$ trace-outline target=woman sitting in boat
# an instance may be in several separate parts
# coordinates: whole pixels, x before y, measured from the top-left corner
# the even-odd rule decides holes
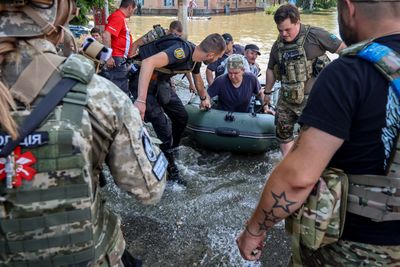
[[[257,96],[262,101],[263,97],[262,96],[263,90],[257,78],[251,73],[245,71],[245,59],[242,55],[234,54],[227,58],[226,69],[227,67],[227,73],[222,75],[217,78],[208,89],[208,93],[211,98],[217,96],[218,96],[218,102],[217,109],[233,112],[249,112],[249,108],[253,95]]]

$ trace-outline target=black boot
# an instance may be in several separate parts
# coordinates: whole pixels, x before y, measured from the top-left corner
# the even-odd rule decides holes
[[[179,170],[175,163],[175,159],[174,155],[172,151],[168,151],[170,152],[164,152],[164,154],[166,157],[168,161],[167,174],[167,180],[176,182],[179,184],[186,186],[187,184],[185,180],[180,176]]]

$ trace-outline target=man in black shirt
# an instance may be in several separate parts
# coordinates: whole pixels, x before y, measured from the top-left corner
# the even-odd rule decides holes
[[[400,126],[400,111],[398,94],[399,84],[398,74],[391,83],[376,66],[380,60],[375,65],[368,60],[377,60],[379,57],[359,57],[370,53],[364,49],[351,56],[344,56],[334,61],[323,70],[313,87],[307,104],[299,120],[302,125],[302,130],[292,149],[271,174],[257,208],[244,231],[238,239],[238,245],[244,258],[251,260],[259,259],[261,252],[255,249],[260,247],[266,232],[277,222],[291,214],[303,204],[326,166],[342,169],[351,178],[358,175],[360,184],[371,183],[372,186],[357,186],[367,192],[364,199],[355,193],[350,191],[360,201],[358,210],[347,211],[343,235],[339,241],[313,251],[304,248],[300,249],[302,261],[305,266],[398,266],[400,261],[400,222],[398,198],[400,189],[397,181],[399,176],[394,167],[398,165],[398,155],[396,149]],[[341,36],[348,46],[371,38],[378,48],[381,56],[392,50],[400,54],[400,1],[356,0],[338,0],[338,17]],[[383,207],[381,219],[371,219],[375,214],[355,215],[364,208],[373,208],[371,204]],[[385,62],[386,66],[394,66],[398,73],[400,68],[400,59],[398,55]],[[385,203],[365,201],[377,196],[390,201]],[[381,183],[388,181],[388,186],[375,187],[375,183]],[[346,51],[356,51],[360,45],[346,49]],[[384,217],[389,213],[392,218]],[[350,187],[354,186],[350,178]]]
[[[142,119],[152,123],[154,129],[158,137],[162,143],[160,147],[169,161],[168,174],[167,179],[176,181],[179,183],[186,184],[180,176],[174,160],[173,149],[179,146],[180,141],[188,120],[188,115],[181,101],[176,93],[171,87],[170,80],[172,76],[181,73],[192,73],[194,83],[201,100],[201,108],[210,108],[210,99],[204,87],[204,83],[200,73],[201,62],[208,64],[213,62],[220,57],[225,50],[225,42],[221,35],[217,34],[210,34],[197,46],[174,35],[168,35],[147,44],[140,46],[138,58],[141,62],[140,73],[131,80],[131,92],[135,99],[134,105],[139,109]],[[169,119],[164,114],[168,115]]]

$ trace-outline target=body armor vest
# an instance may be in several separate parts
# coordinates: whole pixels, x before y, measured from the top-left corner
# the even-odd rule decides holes
[[[133,62],[136,64],[141,65],[141,61],[162,51],[163,51],[161,44],[165,42],[169,42],[174,41],[182,43],[187,43],[189,48],[190,48],[189,55],[187,55],[187,60],[184,62],[171,64],[166,66],[162,68],[156,68],[156,70],[162,73],[171,75],[187,73],[191,72],[194,68],[195,64],[191,59],[194,51],[191,44],[181,38],[171,34],[169,34],[147,44],[145,44],[139,47],[139,55],[138,59]]]
[[[308,61],[304,45],[310,29],[310,25],[305,25],[305,33],[300,34],[296,42],[291,44],[284,43],[280,37],[277,42],[279,64],[273,68],[276,70],[274,72],[278,80],[282,80],[281,95],[286,102],[294,104],[300,104],[303,102],[305,93],[305,83],[312,77],[317,75],[321,70],[324,67],[329,63],[329,58],[325,55],[316,58]]]
[[[387,176],[375,175],[349,175],[349,187],[348,206],[347,211],[378,221],[400,220],[400,149],[399,134],[398,134],[394,152],[388,169]],[[341,54],[343,56],[356,56],[364,59],[372,63],[376,68],[388,81],[396,96],[400,99],[400,55],[390,48],[372,41],[366,41],[344,49]]]
[[[14,178],[21,181],[20,186],[12,188],[5,187],[4,175],[11,170],[4,158],[0,159],[1,198],[0,203],[0,262],[8,266],[82,266],[93,265],[111,252],[118,243],[118,238],[121,237],[118,218],[107,210],[99,194],[99,187],[94,181],[89,139],[92,134],[91,128],[81,124],[87,99],[86,85],[83,81],[89,82],[94,72],[93,63],[82,56],[74,55],[67,59],[62,68],[62,76],[73,77],[81,81],[62,99],[62,105],[58,106],[38,128],[24,139],[11,155],[13,162],[11,167],[14,172]],[[14,119],[20,124],[27,115],[27,110],[14,112]],[[47,84],[33,104],[37,104],[50,89]],[[8,139],[7,135],[1,134],[2,139]]]

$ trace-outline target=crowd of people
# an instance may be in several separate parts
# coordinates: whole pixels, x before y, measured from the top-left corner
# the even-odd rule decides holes
[[[250,103],[256,96],[262,104],[264,112],[275,116],[276,132],[283,158],[270,175],[257,206],[236,241],[241,254],[247,261],[260,259],[266,235],[274,225],[285,218],[293,236],[292,266],[397,266],[400,260],[399,165],[398,142],[400,123],[399,99],[400,93],[400,1],[356,0],[338,0],[338,21],[342,40],[323,29],[301,23],[299,9],[290,3],[280,6],[273,17],[280,34],[272,47],[266,73],[265,88],[258,81],[261,69],[256,61],[261,52],[257,44],[236,45],[231,34],[209,34],[197,45],[182,38],[182,26],[179,21],[173,21],[167,30],[157,24],[146,34],[134,41],[126,19],[133,15],[137,7],[135,0],[122,0],[119,8],[109,16],[107,25],[102,33],[96,27],[91,30],[91,37],[103,46],[90,46],[94,41],[85,44],[84,49],[111,55],[101,61],[102,68],[98,73],[91,59],[78,53],[63,58],[56,50],[67,33],[65,27],[77,9],[75,0],[59,0],[53,2],[1,4],[0,19],[0,120],[2,143],[0,152],[1,208],[2,249],[0,264],[8,266],[136,266],[141,264],[126,251],[119,219],[104,203],[99,189],[103,164],[108,166],[117,185],[146,204],[154,204],[161,198],[167,180],[187,185],[175,162],[175,155],[188,120],[188,115],[175,89],[172,77],[183,73],[188,80],[190,89],[198,93],[201,109],[211,109],[213,97],[218,96],[218,109],[235,112],[249,112]],[[280,81],[279,97],[274,111],[270,106],[272,90],[276,81]],[[142,122],[150,122],[161,144],[156,147]],[[326,51],[342,54],[340,58],[330,63]],[[201,65],[206,64],[207,90],[201,74]],[[302,129],[295,139],[294,126],[298,122]],[[309,238],[312,232],[322,241],[316,244]]]

